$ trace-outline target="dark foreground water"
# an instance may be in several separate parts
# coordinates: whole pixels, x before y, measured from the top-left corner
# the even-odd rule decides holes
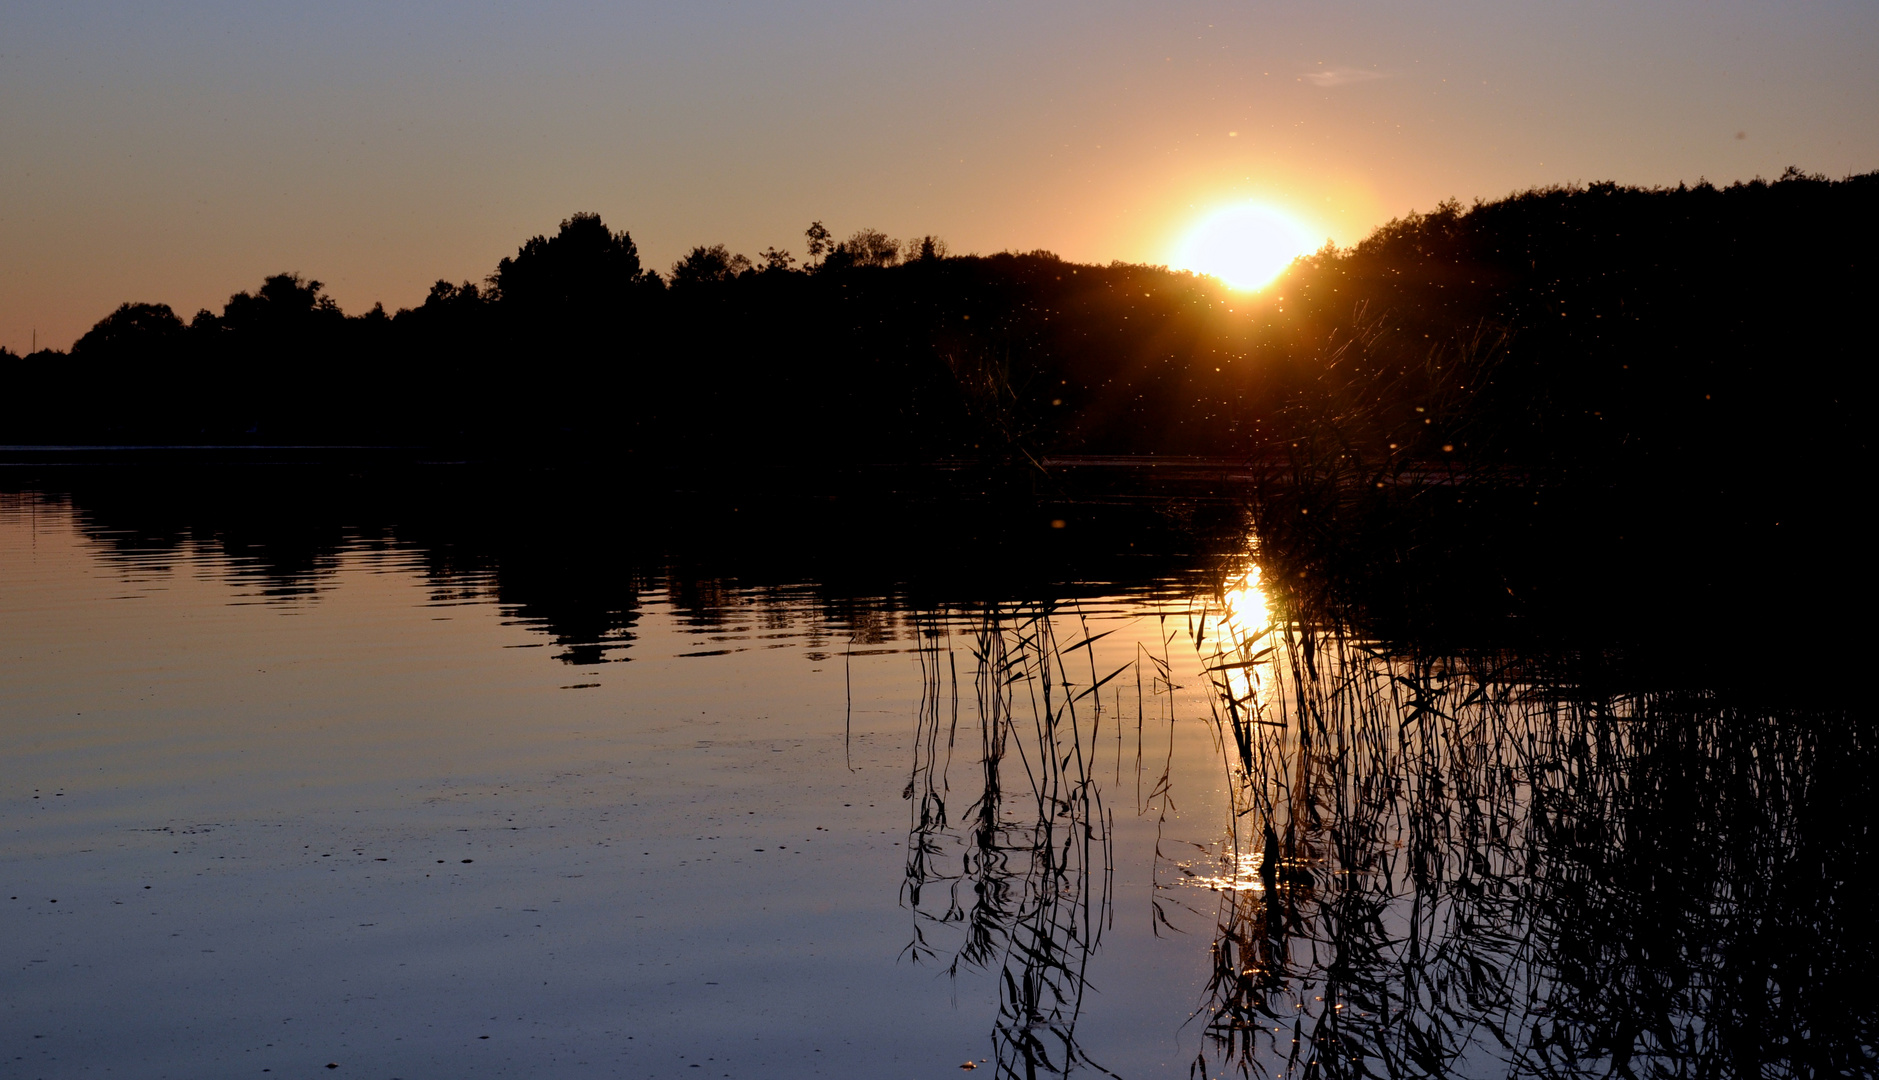
[[[252,468],[213,476],[21,474],[0,510],[0,1076],[491,1076],[944,1077],[971,1065],[1005,1075],[1871,1075],[1874,1059],[1873,734],[1862,709],[1698,686],[1585,686],[1544,656],[1430,655],[1299,622],[1262,583],[1252,540],[1230,512],[1186,502],[1033,511],[873,493],[813,515],[624,491],[617,484],[401,475],[391,483]]]

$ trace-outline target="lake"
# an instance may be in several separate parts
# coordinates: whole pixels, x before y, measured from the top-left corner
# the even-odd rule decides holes
[[[23,468],[0,480],[0,680],[1,1076],[947,1076],[985,1068],[1000,1076],[1871,1074],[1874,743],[1861,709],[1715,685],[1600,681],[1580,657],[1446,646],[1437,653],[1315,618],[1273,579],[1249,518],[1215,488],[1056,503],[882,474],[827,485],[651,486],[600,472],[546,477],[442,465],[381,470],[253,464],[215,468]]]

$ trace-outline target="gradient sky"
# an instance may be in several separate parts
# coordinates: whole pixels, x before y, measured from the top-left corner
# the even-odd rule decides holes
[[[0,0],[0,345],[64,347],[122,300],[166,301],[186,317],[283,269],[318,277],[348,312],[416,304],[434,279],[480,279],[523,240],[584,209],[633,234],[648,265],[663,269],[693,243],[802,250],[802,228],[819,218],[839,235],[869,225],[897,236],[936,232],[957,252],[1047,248],[1076,260],[1169,262],[1186,224],[1229,199],[1258,198],[1290,208],[1317,234],[1346,245],[1400,213],[1547,183],[1609,179],[1642,185],[1773,176],[1790,164],[1836,176],[1879,169],[1879,3],[1320,3],[702,2],[660,5],[591,2],[183,3]]]

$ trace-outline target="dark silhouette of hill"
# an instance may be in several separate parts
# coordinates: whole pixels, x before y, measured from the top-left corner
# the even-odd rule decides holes
[[[1464,211],[1454,204],[1383,227],[1352,251],[1316,257],[1294,274],[1288,288],[1313,312],[1308,321],[1338,326],[1351,347],[1323,387],[1322,400],[1354,424],[1345,430],[1370,448],[1407,440],[1416,456],[1439,457],[1444,443],[1469,457],[1565,471],[1624,446],[1632,465],[1696,474],[1754,471],[1761,462],[1795,453],[1817,458],[1849,453],[1866,428],[1854,419],[1872,347],[1856,327],[1879,276],[1879,173],[1834,183],[1792,172],[1777,182],[1648,190],[1611,185],[1532,191]],[[1434,405],[1440,412],[1413,417],[1403,408]]]

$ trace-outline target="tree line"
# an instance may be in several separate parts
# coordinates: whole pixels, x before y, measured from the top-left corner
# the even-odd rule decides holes
[[[819,221],[806,230],[806,258],[770,247],[753,260],[719,245],[698,245],[663,274],[645,267],[631,236],[584,212],[525,242],[482,282],[438,282],[415,308],[345,315],[313,279],[283,272],[186,322],[163,303],[124,303],[63,353],[0,354],[15,404],[0,421],[4,442],[327,443],[430,446],[494,455],[571,450],[704,464],[750,456],[836,463],[1087,454],[1285,455],[1303,447],[1385,461],[1490,463],[1520,469],[1640,468],[1692,477],[1792,458],[1818,461],[1863,450],[1862,395],[1871,352],[1860,315],[1873,292],[1879,173],[1832,181],[1791,171],[1778,180],[1651,189],[1605,184],[1532,190],[1465,208],[1453,202],[1391,222],[1354,247],[1306,256],[1263,295],[1232,294],[1207,278],[1154,266],[1077,264],[1044,252],[957,256],[931,235],[905,245],[869,228],[837,241]]]

